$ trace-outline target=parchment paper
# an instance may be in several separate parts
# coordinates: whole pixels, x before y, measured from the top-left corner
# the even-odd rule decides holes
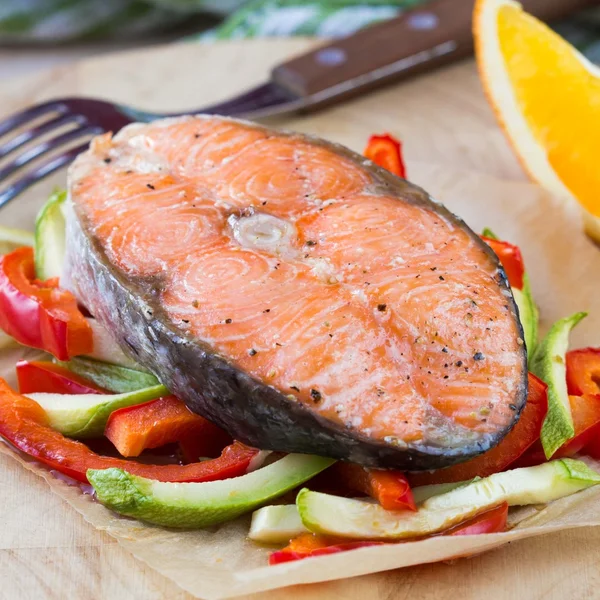
[[[207,600],[233,597],[295,584],[323,581],[448,559],[489,550],[507,542],[570,528],[600,526],[600,485],[545,507],[525,507],[512,512],[510,518],[514,528],[506,533],[477,536],[441,537],[416,542],[374,547],[271,567],[267,566],[268,548],[259,547],[246,539],[249,517],[209,530],[180,532],[147,525],[113,514],[75,486],[70,486],[33,461],[0,443],[0,452],[9,455],[46,480],[54,492],[61,496],[90,523],[111,535],[136,556],[192,594]],[[543,329],[556,319],[580,310],[588,310],[590,315],[572,335],[573,347],[600,345],[600,303],[599,299],[600,251],[582,234],[579,210],[571,203],[551,197],[538,187],[529,184],[505,182],[467,172],[463,173],[421,164],[409,164],[409,177],[462,217],[477,231],[488,225],[500,236],[521,246],[541,313]],[[12,375],[17,358],[32,351],[17,349],[0,352],[0,372],[2,376]],[[591,464],[600,471],[600,463]]]

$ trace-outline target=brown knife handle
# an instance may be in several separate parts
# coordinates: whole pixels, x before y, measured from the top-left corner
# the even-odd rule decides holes
[[[441,64],[468,54],[472,48],[472,38],[470,28],[473,0],[437,0],[420,9],[410,11],[397,18],[369,27],[347,38],[338,40],[287,62],[275,68],[272,74],[274,81],[296,95],[303,97],[323,92],[345,84],[353,88],[370,89],[376,84],[388,81],[403,72],[412,72],[425,65]],[[370,76],[378,70],[383,70],[376,79]]]
[[[303,98],[317,95],[310,101],[318,104],[370,90],[382,84],[437,67],[470,54],[473,48],[471,25],[474,0],[435,0],[423,6],[404,13],[400,17],[372,26],[344,39],[328,44],[276,67],[272,73],[273,80],[296,96]],[[599,0],[521,0],[524,7],[543,19],[550,20],[597,2]]]

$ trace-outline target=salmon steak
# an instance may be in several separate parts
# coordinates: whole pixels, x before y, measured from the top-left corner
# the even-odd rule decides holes
[[[418,470],[439,468],[469,459],[496,445],[517,421],[527,397],[526,349],[514,299],[497,257],[466,224],[418,188],[343,147],[303,135],[279,132],[246,122],[214,116],[194,116],[126,126],[119,134],[98,136],[69,169],[66,280],[83,305],[107,328],[121,347],[195,411],[227,430],[233,437],[258,448],[329,456],[373,467]]]

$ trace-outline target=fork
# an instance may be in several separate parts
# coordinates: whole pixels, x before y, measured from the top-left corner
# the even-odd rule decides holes
[[[402,16],[365,29],[347,38],[323,46],[275,67],[268,82],[258,86],[232,99],[191,112],[258,119],[269,116],[314,110],[345,98],[369,91],[381,85],[452,62],[472,53],[471,17],[474,0],[435,0],[423,8],[405,12]],[[0,121],[0,209],[30,186],[67,164],[86,149],[92,136],[109,131],[116,132],[129,123],[185,114],[161,114],[142,111],[123,105],[97,99],[79,98],[67,98],[53,100],[36,105]],[[521,0],[525,8],[541,18],[554,19],[599,1],[592,0]]]
[[[0,122],[0,138],[44,117],[43,122],[16,134],[0,146],[0,161],[16,153],[14,158],[0,168],[0,209],[29,187],[72,161],[77,155],[86,150],[92,137],[108,131],[118,132],[122,127],[136,121],[149,121],[170,116],[179,116],[186,113],[159,114],[140,111],[127,106],[96,99],[80,98],[67,98],[53,100],[39,104],[12,115]],[[210,114],[250,116],[264,114],[275,103],[275,99],[288,100],[283,94],[279,96],[265,84],[233,99],[195,112]],[[2,187],[4,181],[38,159],[58,151],[56,155],[23,173],[10,185]],[[67,131],[35,144],[41,138],[62,130],[67,126],[72,127]]]

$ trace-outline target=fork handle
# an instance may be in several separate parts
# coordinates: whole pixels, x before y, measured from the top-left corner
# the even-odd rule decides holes
[[[469,55],[473,49],[471,25],[474,0],[435,0],[422,7],[403,13],[400,17],[372,26],[348,37],[318,48],[275,67],[272,73],[272,80],[297,97],[310,99],[306,106],[320,105],[336,99],[368,91],[380,85],[440,66]],[[590,5],[597,4],[599,0],[520,0],[525,9],[543,20],[556,19]]]

